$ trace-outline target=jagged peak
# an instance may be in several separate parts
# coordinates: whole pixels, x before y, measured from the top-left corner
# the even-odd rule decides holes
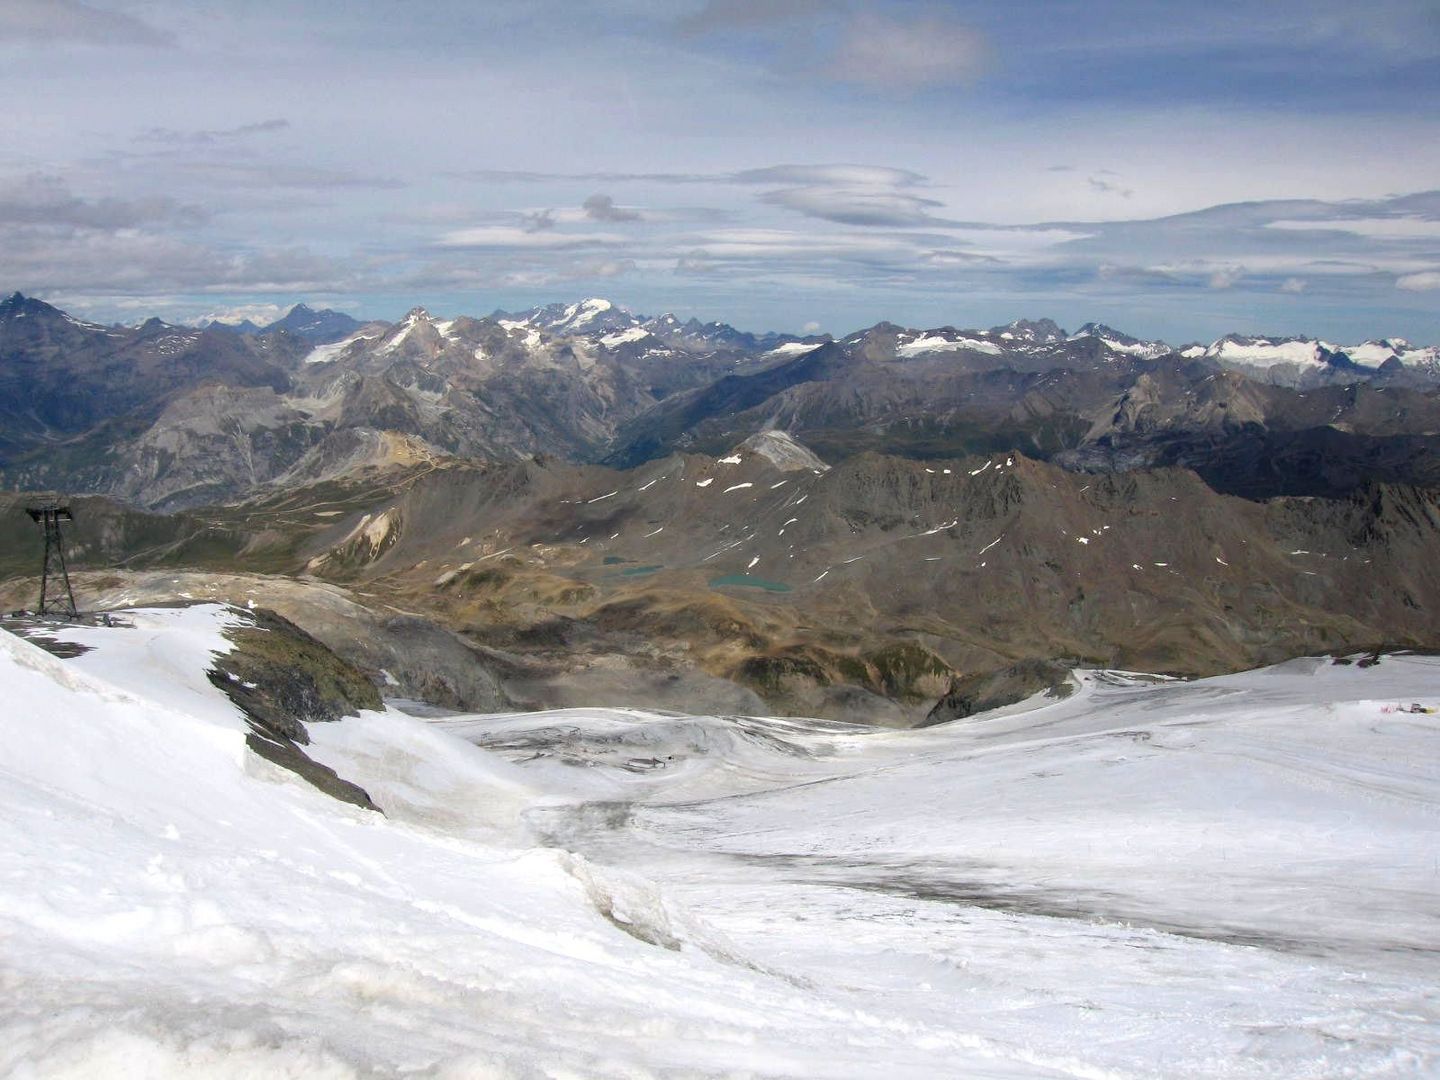
[[[56,315],[65,315],[61,310],[45,302],[34,297],[28,297],[17,290],[0,302],[0,313],[7,315],[52,313]]]
[[[597,297],[589,297],[568,306],[557,320],[557,324],[568,329],[579,329],[588,325],[596,319],[611,311],[622,312],[611,300]]]

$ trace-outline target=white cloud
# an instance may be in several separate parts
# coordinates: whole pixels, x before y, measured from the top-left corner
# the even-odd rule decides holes
[[[823,257],[869,257],[904,253],[914,249],[906,238],[856,233],[831,233],[801,232],[784,229],[738,228],[714,231],[703,236],[703,248],[711,258],[731,257],[760,258],[777,257],[818,258]]]
[[[27,289],[38,294],[76,292],[162,294],[188,291],[199,294],[273,293],[327,293],[364,277],[371,268],[363,260],[330,258],[299,248],[274,248],[236,252],[164,235],[126,229],[112,232],[87,231],[57,235],[50,231],[10,231],[0,244],[0,280],[27,283]]]
[[[810,217],[852,225],[894,227],[929,226],[940,224],[931,214],[929,210],[944,205],[937,201],[886,189],[819,187],[784,188],[761,195],[761,201],[795,211]]]
[[[925,177],[912,171],[889,167],[848,164],[795,165],[791,164],[742,171],[733,175],[731,181],[744,184],[773,184],[788,185],[761,194],[760,201],[811,217],[843,224],[870,227],[904,228],[945,224],[930,213],[944,203],[918,194],[912,190],[925,184]]]
[[[815,164],[807,165],[783,164],[768,167],[745,170],[731,174],[726,178],[739,183],[761,184],[896,187],[912,186],[924,183],[926,178],[919,173],[893,167],[851,164]]]
[[[213,310],[184,320],[194,325],[201,326],[217,323],[224,325],[235,325],[248,320],[257,326],[265,326],[281,318],[290,308],[274,303],[252,303]]]
[[[1287,294],[1298,295],[1304,292],[1307,287],[1307,282],[1301,278],[1292,277],[1284,280],[1280,286],[1280,291]]]
[[[1381,218],[1357,218],[1353,219],[1331,218],[1312,220],[1282,220],[1269,222],[1266,227],[1272,229],[1296,231],[1339,231],[1371,239],[1400,241],[1411,240],[1440,239],[1440,220],[1412,217],[1385,217]]]
[[[1440,271],[1426,271],[1403,276],[1397,279],[1396,284],[1398,288],[1409,291],[1427,291],[1440,290]]]
[[[599,233],[565,233],[549,228],[539,231],[521,227],[495,225],[456,230],[443,235],[438,242],[441,247],[509,248],[527,249],[561,249],[622,244],[625,238],[615,234]]]

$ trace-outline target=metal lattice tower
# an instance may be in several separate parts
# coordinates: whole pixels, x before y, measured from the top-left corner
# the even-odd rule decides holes
[[[38,615],[52,614],[61,615],[73,620],[78,616],[65,558],[61,522],[73,522],[73,515],[69,507],[56,504],[48,504],[44,506],[27,508],[26,512],[35,522],[43,526],[45,545]],[[52,575],[57,576],[55,593],[59,593],[59,585],[63,583],[64,596],[50,597]]]

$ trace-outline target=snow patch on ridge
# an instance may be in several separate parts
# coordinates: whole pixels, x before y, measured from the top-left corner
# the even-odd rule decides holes
[[[967,350],[1000,356],[1004,351],[1002,347],[992,342],[966,337],[948,338],[936,332],[928,332],[906,340],[903,334],[896,348],[897,355],[904,357],[913,357],[931,352]]]
[[[324,363],[333,361],[353,346],[360,342],[368,342],[376,340],[375,335],[371,334],[356,333],[337,342],[318,345],[311,349],[303,359],[306,364]]]
[[[642,340],[650,336],[650,332],[642,327],[637,326],[603,336],[599,339],[599,343],[608,348],[616,348],[625,344]]]
[[[807,469],[817,473],[827,471],[830,467],[812,451],[787,432],[776,429],[768,429],[751,436],[741,443],[738,449],[751,452],[760,456],[780,471],[798,471]]]

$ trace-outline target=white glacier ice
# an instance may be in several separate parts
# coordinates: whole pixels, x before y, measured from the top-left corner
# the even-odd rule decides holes
[[[245,750],[243,719],[203,674],[237,613],[202,605],[124,614],[126,626],[55,631],[93,650],[66,661],[0,632],[0,985],[0,1074],[9,1076],[864,1077],[1349,1077],[1434,1075],[1440,1068],[1440,1002],[1434,992],[1440,924],[1440,723],[1410,705],[1440,706],[1440,659],[1391,655],[1372,667],[1313,659],[1191,684],[1095,670],[1077,673],[1074,692],[919,731],[880,731],[800,718],[704,717],[607,708],[421,720],[391,709],[311,727],[311,755],[367,789],[385,816],[336,802]]]

